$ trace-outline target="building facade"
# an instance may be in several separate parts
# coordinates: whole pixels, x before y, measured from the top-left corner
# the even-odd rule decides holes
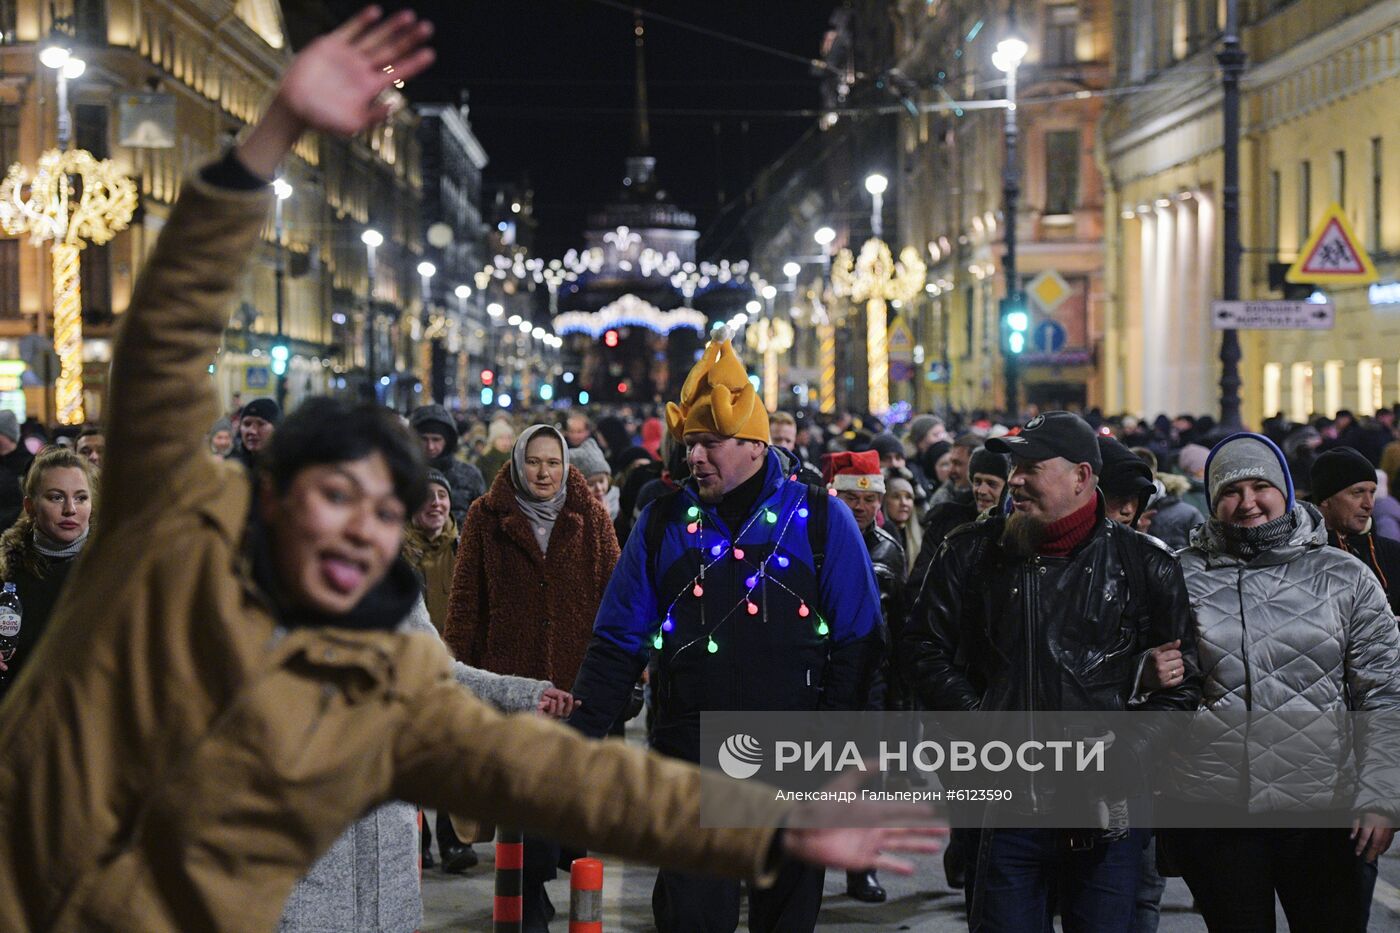
[[[18,0],[0,4],[0,161],[31,164],[57,141],[56,73],[40,64],[39,53],[48,42],[62,42],[86,61],[86,71],[68,87],[75,145],[111,160],[138,184],[139,204],[131,226],[106,245],[83,249],[85,400],[89,420],[101,419],[114,323],[127,308],[135,279],[191,168],[219,155],[258,114],[292,52],[287,20],[274,0]],[[271,222],[211,373],[228,405],[277,391],[269,353],[277,340],[277,253],[284,250],[283,337],[290,351],[284,389],[291,404],[310,393],[352,389],[363,367],[367,258],[359,234],[370,223],[383,230],[386,244],[379,251],[378,295],[389,314],[381,325],[386,361],[392,347],[396,366],[408,361],[397,310],[417,298],[414,256],[420,243],[418,155],[411,112],[361,138],[345,141],[306,137],[284,171],[294,193],[283,203],[281,231]],[[53,393],[21,338],[52,332],[48,253],[22,239],[1,239],[0,244],[0,360],[30,355],[22,395],[0,395],[0,403],[45,421],[53,416]],[[134,124],[153,107],[160,114],[144,133]]]
[[[1240,4],[1243,45],[1249,59],[1242,85],[1241,189],[1242,295],[1247,298],[1281,298],[1276,264],[1292,262],[1329,205],[1337,202],[1381,273],[1378,285],[1318,289],[1337,306],[1335,327],[1328,331],[1241,331],[1242,414],[1247,425],[1279,412],[1297,420],[1346,408],[1365,415],[1400,396],[1400,251],[1400,205],[1400,139],[1388,118],[1400,96],[1400,5],[1372,0],[1257,0]],[[1224,23],[1224,4],[1209,0],[1119,0],[1114,4],[1117,92],[1105,115],[1101,155],[1109,181],[1107,205],[1111,304],[1106,372],[1109,408],[1146,414],[1217,411],[1219,333],[1211,328],[1210,301],[1220,295],[1222,253],[1220,203],[1223,180],[1221,95],[1214,55]]]

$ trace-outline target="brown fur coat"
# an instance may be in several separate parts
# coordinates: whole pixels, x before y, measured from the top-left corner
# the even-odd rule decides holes
[[[604,591],[619,556],[619,546],[605,507],[593,498],[581,473],[572,466],[568,472],[566,501],[553,528],[546,557],[539,548],[529,524],[517,504],[509,469],[500,470],[487,494],[472,504],[460,539],[444,638],[457,659],[464,663],[497,673],[547,680],[566,691],[571,688],[591,638],[594,619]]]

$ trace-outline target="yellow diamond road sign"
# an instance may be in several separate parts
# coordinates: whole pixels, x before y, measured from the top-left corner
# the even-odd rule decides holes
[[[1062,276],[1053,270],[1046,270],[1038,275],[1030,284],[1027,290],[1029,295],[1044,312],[1053,313],[1072,294],[1072,289]]]

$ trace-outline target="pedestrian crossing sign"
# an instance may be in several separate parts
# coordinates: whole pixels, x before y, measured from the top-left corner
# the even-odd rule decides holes
[[[1351,228],[1340,205],[1334,202],[1328,208],[1285,276],[1286,282],[1294,284],[1360,285],[1375,282],[1379,276],[1370,258]]]

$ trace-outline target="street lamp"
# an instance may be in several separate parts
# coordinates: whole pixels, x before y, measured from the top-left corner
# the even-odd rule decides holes
[[[795,279],[800,273],[801,269],[801,265],[794,261],[788,261],[783,267],[784,275],[790,279]]]
[[[375,304],[377,292],[376,285],[376,251],[384,242],[383,235],[373,228],[368,228],[361,235],[361,241],[366,246],[367,260],[367,280],[368,290],[366,324],[366,372],[367,382],[376,401],[380,399],[376,371],[376,313]]]
[[[819,378],[818,405],[823,413],[834,412],[836,403],[836,357],[835,328],[830,315],[824,305],[826,283],[831,271],[831,246],[836,238],[836,232],[831,226],[822,226],[815,231],[813,238],[821,248],[823,267],[823,285],[818,291],[816,336],[818,348]]]
[[[813,237],[816,243],[824,248],[829,247],[836,237],[836,231],[832,228],[828,226],[824,226],[815,231]]]
[[[275,284],[276,333],[271,352],[273,373],[276,377],[275,395],[280,410],[286,408],[286,375],[289,358],[289,350],[286,338],[284,313],[285,303],[284,293],[285,277],[285,235],[283,205],[293,194],[293,186],[283,178],[279,177],[273,180],[273,189],[276,197],[274,219],[276,248]]]
[[[1024,314],[1025,310],[1017,276],[1017,224],[1019,191],[1018,128],[1016,116],[1017,71],[1028,51],[1028,43],[1014,34],[1001,40],[992,56],[992,64],[1007,75],[1004,125],[1005,141],[1005,156],[1003,172],[1004,254],[1003,265],[1006,295],[1001,314],[1002,333],[1011,336],[1012,314]],[[1019,417],[1019,352],[1008,341],[1004,354],[1005,408],[1014,417]]]
[[[865,180],[865,188],[872,197],[872,208],[871,221],[872,235],[877,238],[883,235],[882,226],[883,196],[888,187],[888,178],[882,174],[872,173]]]

